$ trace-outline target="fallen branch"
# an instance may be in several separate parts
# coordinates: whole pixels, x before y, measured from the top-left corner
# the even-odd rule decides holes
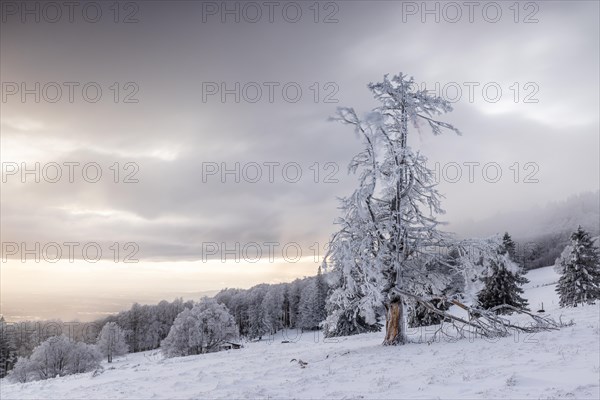
[[[489,338],[504,337],[510,335],[511,330],[526,333],[530,333],[560,329],[565,324],[557,322],[549,317],[543,317],[534,314],[528,311],[505,304],[486,310],[466,305],[454,298],[435,296],[422,297],[402,290],[394,289],[398,294],[405,296],[414,300],[430,311],[443,317],[443,322],[449,322],[455,328],[459,337],[464,337],[466,333],[475,334]],[[512,323],[510,320],[501,316],[496,312],[502,309],[509,309],[515,312],[529,316],[534,321],[529,325],[520,325]],[[453,304],[465,310],[470,317],[468,320],[441,310],[434,306],[431,302],[433,300],[439,300]],[[434,333],[434,337],[440,333],[450,336],[440,328]]]

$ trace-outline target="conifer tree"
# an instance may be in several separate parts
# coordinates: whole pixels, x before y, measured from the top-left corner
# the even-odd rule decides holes
[[[427,326],[441,324],[443,317],[429,310],[421,304],[418,303],[409,311],[408,326],[412,328],[423,326]],[[449,303],[437,299],[431,301],[432,305],[442,311],[447,311],[449,308]],[[434,294],[430,285],[425,292],[426,295],[432,295]]]
[[[562,275],[558,283],[556,290],[560,297],[559,305],[562,307],[575,307],[579,304],[593,304],[595,300],[600,299],[600,265],[598,249],[593,243],[589,234],[579,226],[577,230],[571,236],[571,250],[569,256],[562,259],[561,263]]]
[[[482,278],[485,286],[478,294],[477,299],[479,304],[482,308],[487,309],[506,304],[518,308],[527,309],[528,304],[527,300],[520,296],[525,292],[520,286],[529,282],[521,273],[518,266],[511,260],[509,254],[502,245],[500,248],[499,254],[488,260],[490,273],[486,277]],[[512,313],[509,309],[498,310],[499,313]]]
[[[519,265],[515,261],[516,255],[516,245],[507,231],[503,237],[498,250],[498,254],[493,256],[489,261],[489,266],[490,272],[486,277],[482,278],[485,286],[478,294],[478,302],[481,307],[485,309],[489,309],[504,304],[519,308],[527,309],[528,304],[527,300],[521,297],[523,290],[520,286],[529,282],[523,275],[523,273]],[[505,309],[498,312],[501,313],[511,313],[510,309]]]
[[[517,263],[517,256],[516,245],[512,238],[506,231],[502,239],[501,252],[507,252],[513,262]]]

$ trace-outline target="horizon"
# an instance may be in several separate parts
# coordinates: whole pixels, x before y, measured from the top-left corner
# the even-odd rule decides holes
[[[213,267],[240,267],[235,261],[223,262],[219,260],[198,260],[169,262],[169,270],[186,276],[186,279],[178,279],[167,287],[163,280],[159,286],[164,290],[149,295],[141,293],[141,287],[136,288],[134,292],[130,293],[131,288],[110,295],[95,296],[86,308],[81,308],[83,293],[87,293],[92,287],[82,287],[80,293],[65,294],[52,292],[44,294],[28,292],[20,292],[22,300],[13,300],[18,294],[8,292],[9,303],[20,304],[21,308],[7,313],[3,304],[4,300],[0,301],[0,314],[9,322],[41,321],[58,320],[65,322],[93,322],[108,316],[129,310],[132,304],[154,305],[163,300],[171,301],[178,298],[196,301],[204,296],[212,297],[223,289],[247,289],[262,284],[272,284],[289,283],[297,279],[302,279],[316,275],[317,270],[322,263],[322,258],[308,257],[299,261],[303,264],[299,268],[297,263],[290,263],[297,272],[283,274],[275,270],[291,265],[282,258],[276,259],[268,263],[272,271],[259,273],[253,270],[251,279],[237,277],[235,280],[223,281],[215,286],[198,288],[196,281],[207,275],[201,271],[185,271],[191,268],[201,268],[208,263]],[[473,236],[469,238],[480,238],[509,233],[517,243],[518,253],[524,252],[532,243],[529,238],[516,236],[504,229],[498,229],[494,234]],[[561,206],[590,195],[600,198],[600,192],[584,192],[568,196],[563,201],[551,202],[544,204],[544,208]],[[4,264],[4,277],[8,273],[12,282],[23,282],[27,279],[14,274],[20,268],[17,260],[17,264]],[[142,270],[129,272],[131,276],[139,276],[145,268],[152,270],[161,269],[164,262],[157,261],[135,265]],[[67,311],[57,312],[45,309],[48,305],[40,306],[42,302],[46,303],[50,296],[58,308]],[[557,232],[540,232],[534,240],[548,235],[575,231],[576,225]],[[600,232],[600,219],[597,224],[592,222],[590,232],[594,239],[598,240]],[[68,268],[84,268],[91,264],[80,261],[78,266],[76,260],[75,265],[62,266]],[[242,255],[240,261],[247,268],[253,266]],[[37,301],[28,305],[25,299],[34,297]],[[184,288],[179,291],[174,287],[186,281]],[[30,314],[34,310],[46,310],[38,314]],[[119,268],[115,265],[108,264],[105,268]],[[7,291],[3,289],[2,299],[7,296]],[[72,307],[73,302],[77,304],[77,309]],[[470,237],[458,235],[465,239]],[[525,212],[531,210],[519,210]]]

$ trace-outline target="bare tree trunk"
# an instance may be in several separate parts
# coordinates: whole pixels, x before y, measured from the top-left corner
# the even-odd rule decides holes
[[[399,298],[386,304],[386,332],[385,339],[383,343],[385,345],[397,345],[406,343],[406,335],[404,321],[404,309],[402,299]]]
[[[403,150],[399,155],[394,149],[396,165],[401,168],[402,176],[397,180],[396,184],[395,205],[392,206],[393,216],[395,213],[396,225],[394,235],[394,249],[393,253],[397,253],[398,261],[393,278],[392,288],[401,287],[401,274],[402,262],[407,249],[406,247],[407,243],[403,240],[405,229],[402,225],[402,201],[406,193],[405,183],[407,183],[407,171],[404,158]],[[404,303],[401,295],[394,294],[386,305],[386,336],[383,345],[397,345],[406,343],[406,336],[404,320]],[[405,107],[402,104],[401,111],[401,119],[400,146],[402,150],[406,149],[406,141],[408,120]],[[404,91],[403,94],[403,102],[404,100]]]

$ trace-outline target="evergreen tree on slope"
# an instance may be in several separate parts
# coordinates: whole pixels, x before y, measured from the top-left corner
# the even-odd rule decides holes
[[[490,272],[486,277],[482,278],[485,286],[478,294],[478,301],[480,306],[485,309],[489,309],[501,305],[506,304],[518,308],[527,309],[528,304],[527,300],[520,296],[525,292],[520,286],[529,282],[522,274],[520,267],[511,259],[516,256],[515,245],[508,233],[505,233],[497,255],[487,261]],[[498,313],[511,313],[511,310],[503,309]]]
[[[412,328],[423,326],[427,326],[441,324],[443,317],[429,310],[421,304],[415,304],[409,313],[408,326]],[[436,308],[442,311],[448,311],[450,304],[441,300],[436,299],[431,302]],[[423,294],[428,295],[432,295],[434,294],[430,285]]]
[[[571,236],[571,251],[569,257],[563,258],[561,262],[561,268],[563,273],[560,279],[556,290],[560,297],[559,303],[561,307],[575,307],[579,304],[593,304],[595,300],[600,299],[600,265],[598,249],[593,243],[588,233],[579,226],[577,230]]]
[[[501,253],[508,253],[508,254],[510,258],[513,262],[517,263],[518,259],[517,258],[517,251],[515,242],[512,239],[508,232],[505,232],[505,233],[502,239],[501,249]]]

